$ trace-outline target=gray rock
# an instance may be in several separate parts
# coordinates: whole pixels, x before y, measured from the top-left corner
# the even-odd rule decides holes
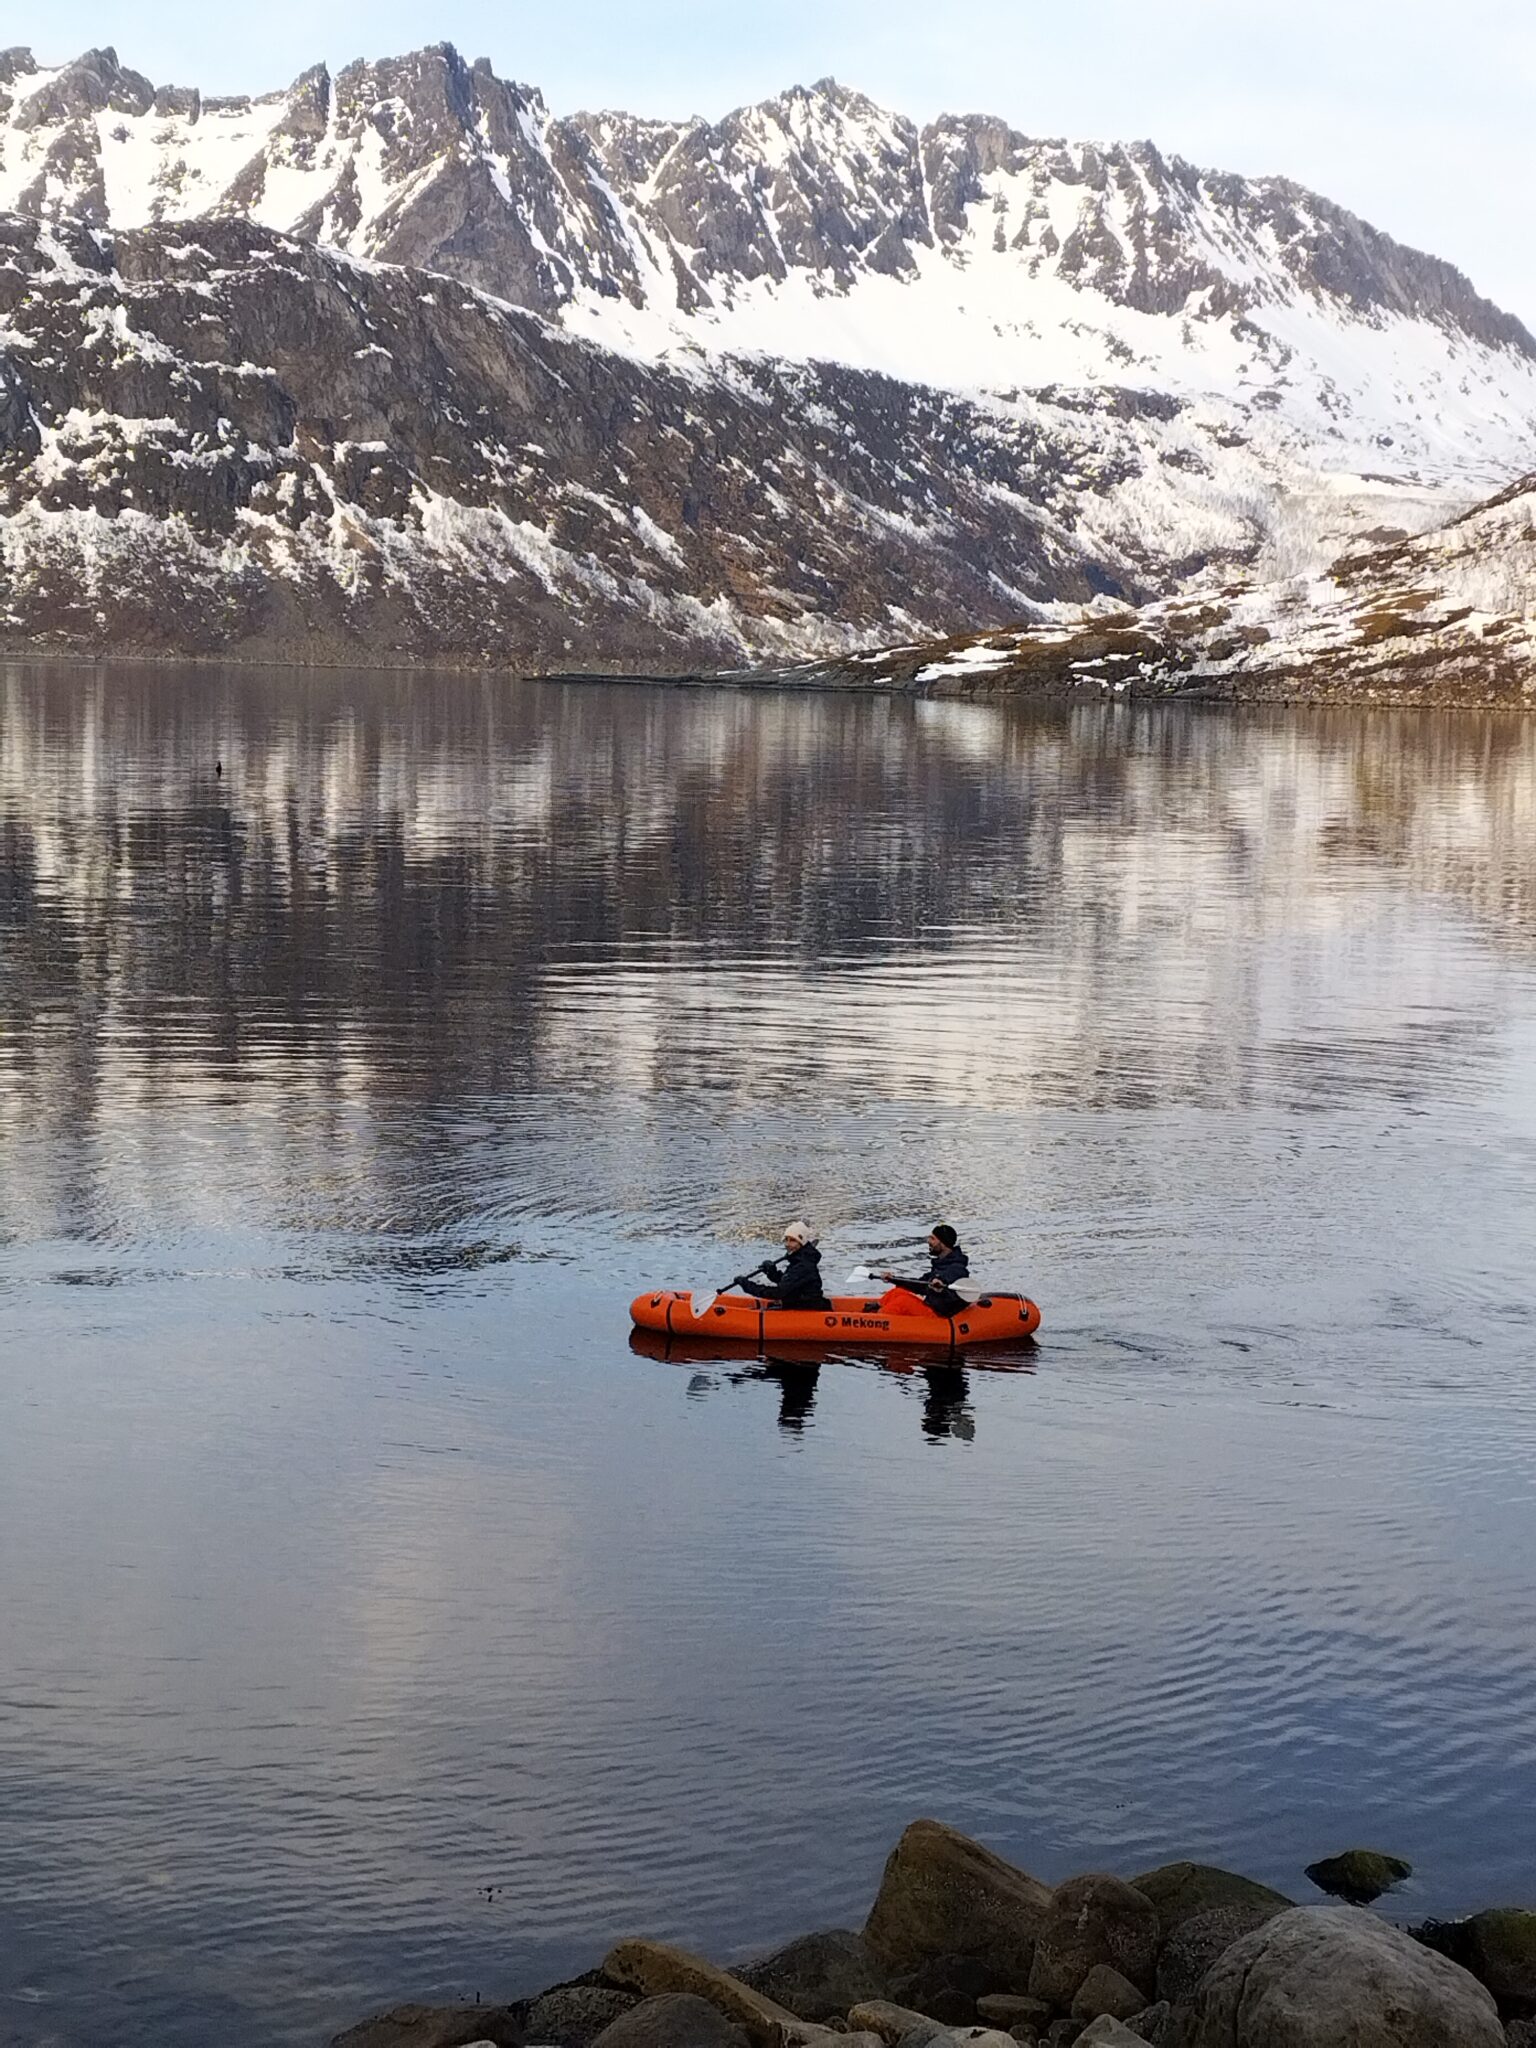
[[[893,1982],[892,1993],[900,2002],[953,2028],[975,2026],[978,2022],[978,1999],[1007,1989],[995,1968],[977,1958],[950,1954],[932,1958],[910,1975]]]
[[[1108,1874],[1091,1874],[1071,1879],[1057,1888],[1039,1931],[1028,1987],[1031,1995],[1046,2000],[1058,2009],[1069,2007],[1084,1979],[1095,1966],[1105,1962],[1142,1990],[1142,2005],[1152,1996],[1159,1925],[1153,1904],[1139,1890]]]
[[[1020,1994],[990,1994],[977,2000],[977,2019],[987,2025],[1009,2031],[1018,2026],[1031,2026],[1038,2033],[1047,2027],[1052,2017],[1052,2010],[1044,2001]]]
[[[1161,1866],[1132,1878],[1132,1885],[1151,1901],[1156,1913],[1160,1938],[1164,1940],[1188,1918],[1218,1909],[1238,1907],[1267,1908],[1270,1917],[1290,1907],[1294,1902],[1260,1883],[1218,1867],[1182,1861]]]
[[[1492,1997],[1467,1972],[1366,1911],[1346,1907],[1290,1909],[1227,1949],[1204,1980],[1193,2009],[1186,2048],[1506,2048]]]
[[[741,1980],[805,2020],[818,2021],[841,2016],[863,2001],[887,1998],[891,1988],[883,1970],[860,1935],[849,1930],[831,1930],[805,1935],[737,1970]]]
[[[1536,2048],[1536,2019],[1517,2019],[1509,2022],[1505,2028],[1507,2048]]]
[[[1123,2021],[1146,2008],[1147,1994],[1111,1965],[1101,1963],[1094,1966],[1083,1980],[1072,2000],[1071,2016],[1087,2023],[1104,2015]]]
[[[793,2038],[804,2023],[786,2009],[707,1960],[670,1944],[631,1938],[614,1945],[602,1962],[603,1976],[615,1984],[639,1992],[649,1999],[672,1994],[687,1994],[701,1998],[744,2030],[760,2048],[780,2048],[785,2038]]]
[[[894,2048],[933,2048],[933,2044],[947,2044],[951,2037],[941,2023],[925,2018],[919,2018],[915,2024],[895,2039]],[[872,2038],[882,2042],[882,2048],[890,2048],[886,2038],[877,2034]]]
[[[555,1987],[531,2001],[524,2024],[528,2042],[540,2044],[540,2048],[589,2048],[599,2035],[640,2001],[636,1993],[612,1988],[578,1984]]]
[[[1048,2048],[1070,2048],[1085,2030],[1085,2022],[1069,2017],[1063,2017],[1054,2021],[1042,2038]]]
[[[1162,2000],[1127,2018],[1124,2024],[1131,2033],[1155,2048],[1171,2047],[1174,2034],[1173,2010],[1168,2001]]]
[[[525,2035],[514,2008],[477,2005],[430,2006],[406,2003],[368,2019],[334,2037],[330,2048],[465,2048],[486,2039],[499,2048],[522,2048]]]
[[[705,1999],[692,1994],[678,1993],[643,1999],[597,2036],[597,2048],[748,2048],[748,2036]]]
[[[1102,2015],[1091,2022],[1077,2038],[1078,2044],[1087,2044],[1087,2048],[1145,2048],[1145,2037],[1134,2032],[1124,2023],[1110,2015]]]
[[[888,2044],[907,2043],[912,2048],[919,2048],[920,2041],[934,2041],[947,2032],[941,2024],[927,2016],[888,2000],[865,2001],[850,2009],[847,2018],[848,2029],[873,2033],[883,2042]]]
[[[1536,1911],[1513,1908],[1488,1910],[1473,1916],[1473,1971],[1493,1994],[1502,2014],[1511,2019],[1536,2018]]]
[[[1176,2004],[1190,2002],[1210,1967],[1227,1948],[1286,1909],[1265,1903],[1238,1903],[1197,1913],[1182,1921],[1168,1936],[1159,1954],[1156,1975],[1157,1998]]]
[[[1406,1861],[1380,1852],[1362,1849],[1352,1849],[1307,1865],[1304,1875],[1321,1890],[1355,1905],[1367,1905],[1411,1876],[1413,1867]]]
[[[880,1889],[864,1930],[865,1939],[886,1967],[894,1973],[911,1972],[931,1958],[951,1954],[972,1956],[990,1965],[1008,1988],[1027,1989],[1036,1935],[1052,1896],[1047,1886],[959,1832],[929,1819],[909,1825],[887,1862]]]

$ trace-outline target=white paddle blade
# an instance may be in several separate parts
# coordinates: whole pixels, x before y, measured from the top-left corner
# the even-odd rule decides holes
[[[854,1267],[848,1276],[844,1284],[850,1287],[863,1287],[877,1280],[879,1276],[866,1267]]]
[[[690,1296],[690,1311],[695,1320],[702,1320],[718,1298],[718,1290],[694,1290]]]
[[[1015,1295],[1020,1290],[1010,1283],[991,1283],[968,1276],[955,1283],[952,1291],[967,1303],[975,1303],[984,1296]]]

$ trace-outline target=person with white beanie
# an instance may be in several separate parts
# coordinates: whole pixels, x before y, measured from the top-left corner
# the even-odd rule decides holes
[[[796,1219],[785,1225],[784,1234],[785,1259],[768,1261],[755,1270],[767,1276],[761,1282],[748,1275],[738,1275],[734,1284],[750,1295],[784,1309],[824,1310],[830,1306],[822,1288],[816,1233],[806,1221]]]

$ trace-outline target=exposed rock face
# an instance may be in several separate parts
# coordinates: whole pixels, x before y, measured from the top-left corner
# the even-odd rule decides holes
[[[1503,2048],[1503,2033],[1491,1995],[1466,1972],[1365,1911],[1352,1908],[1291,1908],[1226,1951],[1202,1985],[1186,2037],[1187,2048]]]
[[[1152,1902],[1136,1888],[1106,1873],[1075,1877],[1057,1887],[1038,1936],[1029,1983],[1030,1994],[1063,2009],[1070,2007],[1079,1988],[1096,1965],[1107,1965],[1140,1989],[1142,1994],[1130,2010],[1137,2010],[1151,1997],[1158,1941],[1158,1918]]]
[[[951,1954],[971,1956],[989,1965],[1012,1988],[1023,1990],[1027,1986],[1037,1935],[1052,1896],[1048,1888],[974,1841],[937,1821],[919,1820],[907,1828],[887,1862],[881,1886],[864,1930],[865,1940],[893,1973],[910,1972],[932,1957]]]
[[[317,236],[369,258],[421,263],[536,310],[552,311],[581,297],[620,298],[669,314],[728,299],[757,282],[803,274],[821,290],[845,293],[860,279],[912,276],[922,255],[989,256],[1028,281],[1052,275],[1131,311],[1208,320],[1290,299],[1332,300],[1360,316],[1426,318],[1493,347],[1533,348],[1522,326],[1480,298],[1451,265],[1402,247],[1339,207],[1284,179],[1250,180],[1201,170],[1144,142],[1116,148],[1028,137],[991,116],[944,116],[923,130],[829,78],[713,120],[649,121],[615,113],[552,118],[540,94],[441,44],[394,58],[305,71],[285,93],[221,100],[151,83],[105,48],[46,70],[26,50],[9,51],[0,84],[0,201],[56,219],[83,218],[124,228],[240,211],[275,229]]]
[[[844,2015],[856,2004],[885,1997],[889,1989],[884,1973],[860,1935],[846,1930],[833,1930],[803,1936],[738,1971],[742,1981],[803,2019],[817,2022]]]
[[[1086,599],[1105,582],[1137,592],[1153,580],[1126,556],[1092,569],[1039,522],[1043,504],[1081,518],[1101,487],[1041,420],[1003,429],[971,405],[833,368],[792,372],[761,361],[718,375],[662,372],[565,338],[537,319],[405,271],[367,269],[236,221],[202,225],[195,243],[166,228],[117,239],[0,217],[0,643],[100,651],[237,651],[290,659],[458,659],[536,668],[719,668],[796,649],[886,641],[909,626],[1016,617],[1044,599]],[[1124,474],[1136,473],[1163,426],[1155,417],[1121,426]]]

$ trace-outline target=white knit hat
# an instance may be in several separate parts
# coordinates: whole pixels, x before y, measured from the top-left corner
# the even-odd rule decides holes
[[[803,1245],[814,1245],[817,1240],[817,1234],[811,1226],[803,1220],[797,1219],[786,1224],[782,1235],[786,1241],[792,1239]]]

